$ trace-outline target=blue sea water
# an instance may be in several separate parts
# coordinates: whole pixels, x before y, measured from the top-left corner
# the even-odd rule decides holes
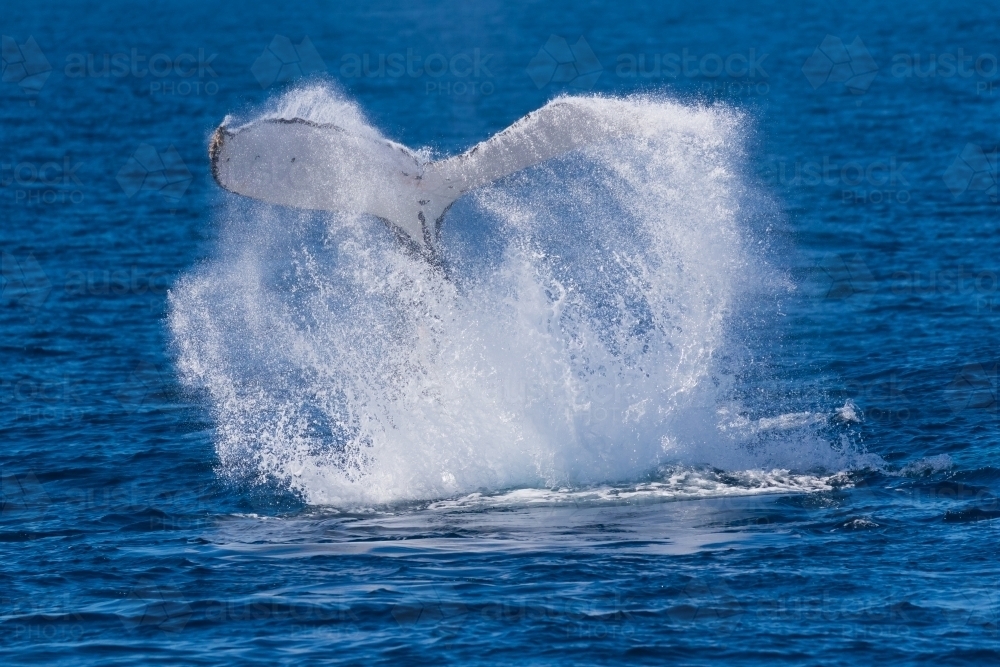
[[[61,3],[42,0],[3,7],[0,443],[0,653],[5,664],[458,663],[992,664],[1000,655],[998,319],[1000,315],[997,12],[991,3],[714,3],[640,4],[594,2],[345,4]],[[224,117],[287,113],[362,120],[394,140],[437,156],[464,151],[559,95],[603,95],[643,109],[656,130],[647,143],[595,148],[503,180],[456,203],[443,224],[447,279],[401,252],[378,221],[255,205],[220,190],[208,171],[207,138]],[[697,127],[698,142],[684,143],[681,127]]]

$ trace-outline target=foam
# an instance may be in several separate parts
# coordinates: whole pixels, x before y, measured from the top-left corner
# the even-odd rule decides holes
[[[495,494],[473,493],[453,499],[440,500],[429,505],[428,509],[436,511],[468,510],[519,507],[571,505],[575,507],[599,506],[614,503],[640,504],[673,501],[744,497],[764,495],[826,492],[853,487],[849,477],[842,473],[826,475],[796,474],[784,469],[738,471],[731,473],[708,469],[700,469],[678,466],[659,471],[656,480],[629,485],[600,485],[579,489],[518,489]]]

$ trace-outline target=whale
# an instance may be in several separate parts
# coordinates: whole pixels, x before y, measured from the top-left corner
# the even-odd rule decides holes
[[[520,171],[581,148],[639,132],[639,122],[627,112],[609,114],[586,98],[562,98],[553,100],[461,154],[434,161],[425,160],[419,152],[373,133],[357,132],[338,125],[299,118],[266,117],[238,126],[228,117],[213,131],[209,144],[211,172],[217,184],[229,192],[261,201],[293,208],[373,215],[387,223],[400,241],[430,260],[438,256],[441,225],[448,210],[461,195]]]

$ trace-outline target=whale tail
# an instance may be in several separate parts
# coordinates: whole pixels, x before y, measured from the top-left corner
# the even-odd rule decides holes
[[[297,118],[267,118],[230,128],[228,116],[212,135],[209,150],[212,174],[218,184],[229,191],[263,201],[296,208],[371,214],[388,222],[400,239],[429,257],[435,256],[439,227],[447,210],[463,193],[586,145],[597,143],[639,131],[638,123],[627,114],[599,113],[587,98],[560,98],[525,116],[506,129],[457,156],[433,162],[422,161],[419,155],[405,146],[372,134],[353,132],[340,126]]]

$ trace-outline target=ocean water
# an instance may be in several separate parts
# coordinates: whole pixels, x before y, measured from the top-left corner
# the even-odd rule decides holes
[[[0,347],[0,654],[5,664],[458,663],[991,664],[1000,656],[998,319],[1000,315],[996,11],[986,3],[888,8],[874,3],[640,6],[605,3],[370,3],[360,7],[42,2],[5,7],[3,25]],[[462,152],[560,96],[607,119],[635,118],[641,134],[591,145],[468,193],[453,205],[440,228],[441,263],[432,265],[400,246],[381,220],[361,214],[304,211],[256,202],[220,190],[208,170],[208,136],[223,119],[297,118],[331,123],[406,144],[428,161]],[[359,192],[393,184],[356,182]]]

